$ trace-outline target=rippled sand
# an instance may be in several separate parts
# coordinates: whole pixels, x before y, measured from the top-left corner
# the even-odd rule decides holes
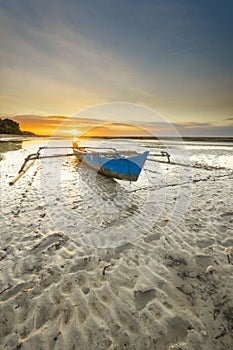
[[[155,162],[156,158],[151,155],[138,182],[131,184],[115,181],[96,174],[73,158],[43,161],[35,164],[21,180],[12,187],[7,184],[17,172],[25,156],[40,146],[41,141],[23,142],[19,149],[2,152],[1,171],[1,195],[0,302],[0,349],[104,349],[209,350],[230,349],[233,341],[233,180],[231,161],[232,148],[228,146],[206,149],[189,146],[189,159],[186,153],[177,151],[177,145],[172,145],[175,161],[188,166],[160,164]],[[140,143],[141,149],[149,148],[152,155],[157,146]]]

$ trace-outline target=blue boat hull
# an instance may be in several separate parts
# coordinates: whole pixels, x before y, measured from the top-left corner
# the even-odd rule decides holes
[[[137,181],[143,166],[149,153],[150,152],[145,152],[142,154],[127,158],[122,156],[117,158],[109,157],[105,157],[99,153],[90,153],[90,154],[74,149],[74,152],[78,159],[99,173],[109,177],[115,178],[121,180],[133,181]]]

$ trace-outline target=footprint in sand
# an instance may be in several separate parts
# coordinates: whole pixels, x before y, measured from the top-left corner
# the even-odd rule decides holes
[[[147,304],[149,302],[156,297],[156,293],[157,294],[155,289],[148,289],[150,290],[142,291],[134,291],[134,299],[137,310],[142,310]]]

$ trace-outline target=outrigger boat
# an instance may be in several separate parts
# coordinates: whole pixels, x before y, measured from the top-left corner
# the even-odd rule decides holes
[[[77,158],[91,168],[95,170],[99,173],[106,176],[121,180],[133,181],[137,181],[144,164],[149,153],[148,151],[144,152],[144,153],[128,157],[125,156],[119,153],[114,149],[115,153],[110,153],[90,152],[85,149],[78,146],[77,142],[73,142],[73,151]]]
[[[137,181],[149,153],[149,151],[139,154],[136,153],[129,155],[130,153],[122,154],[126,152],[119,153],[115,148],[100,148],[96,147],[92,148],[88,147],[79,147],[77,142],[73,142],[72,147],[46,147],[40,147],[36,153],[30,154],[26,157],[24,162],[19,171],[17,176],[8,183],[12,186],[34,163],[37,159],[52,158],[71,156],[75,156],[82,162],[99,173],[105,176],[121,180],[132,181]],[[41,155],[40,152],[44,149],[57,149],[59,148],[65,149],[66,148],[73,149],[73,153],[48,155]],[[153,154],[156,156],[166,156],[168,164],[170,161],[170,155],[166,152],[161,152],[161,154]],[[102,150],[97,152],[96,149]]]

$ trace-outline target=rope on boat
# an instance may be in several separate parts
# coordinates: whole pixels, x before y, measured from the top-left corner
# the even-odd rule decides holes
[[[193,179],[190,181],[188,181],[180,183],[176,183],[166,184],[162,186],[156,186],[158,185],[151,186],[147,186],[139,187],[133,190],[129,191],[128,192],[128,193],[139,192],[137,191],[148,190],[159,190],[165,188],[171,187],[182,186],[190,184],[194,184],[199,182],[203,182],[208,180],[213,181],[217,180],[221,178],[229,177],[233,176],[233,172],[232,172],[228,174],[222,174],[212,178],[209,177],[197,179]]]
[[[215,166],[206,165],[198,164],[188,164],[173,162],[171,162],[170,160],[169,165],[178,165],[180,166],[194,168],[208,170],[223,170],[227,169],[225,167]],[[150,158],[148,158],[148,161],[150,161],[162,163],[168,164],[168,162],[157,160]],[[147,169],[147,170],[152,171],[152,170]]]

